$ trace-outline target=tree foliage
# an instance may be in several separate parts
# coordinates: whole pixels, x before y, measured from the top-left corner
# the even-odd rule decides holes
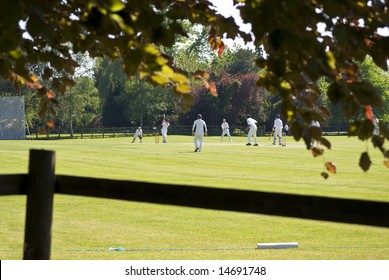
[[[203,72],[189,73],[176,68],[173,57],[159,51],[161,46],[172,47],[178,36],[189,36],[179,21],[186,20],[192,23],[209,26],[208,41],[220,56],[225,48],[221,38],[224,33],[229,39],[239,35],[247,42],[251,37],[240,30],[232,18],[225,18],[217,13],[206,0],[153,1],[149,0],[126,1],[116,0],[20,0],[16,1],[4,0],[0,2],[0,76],[13,81],[15,85],[25,84],[38,89],[38,95],[44,98],[43,111],[49,108],[46,103],[57,102],[53,90],[63,94],[74,82],[71,77],[78,65],[73,56],[74,53],[88,53],[92,58],[97,57],[121,58],[125,74],[132,76],[139,72],[140,78],[148,80],[155,84],[172,86],[175,92],[183,94],[190,92],[189,74],[201,79],[208,76]],[[345,118],[351,118],[359,111],[363,112],[363,118],[354,120],[350,125],[349,133],[364,140],[371,139],[376,147],[383,152],[388,167],[389,153],[384,144],[389,138],[388,128],[382,125],[380,136],[372,137],[373,108],[382,106],[382,99],[373,86],[363,80],[359,74],[360,64],[368,54],[377,65],[387,72],[387,59],[389,51],[389,38],[378,34],[378,29],[386,27],[389,20],[387,0],[352,1],[302,0],[291,1],[285,0],[233,0],[239,7],[243,20],[251,24],[256,48],[263,47],[267,57],[257,58],[257,65],[264,70],[260,75],[257,84],[271,93],[280,97],[282,114],[292,126],[292,132],[296,140],[304,139],[309,149],[310,139],[314,138],[329,149],[331,144],[318,133],[313,133],[309,126],[312,120],[318,120],[325,126],[330,115],[328,109],[321,104],[321,93],[316,81],[322,76],[331,82],[327,93],[329,102],[340,107]],[[51,64],[43,69],[43,78],[51,81],[51,87],[41,84],[28,68],[38,62]],[[366,170],[367,156],[362,156],[360,165]],[[55,76],[53,69],[58,73],[66,72],[71,75]],[[212,94],[217,95],[213,85],[208,84]],[[324,32],[319,32],[318,26],[324,26]],[[25,22],[25,29],[20,21]]]
[[[97,86],[99,90],[102,102],[102,115],[103,125],[109,127],[135,125],[133,126],[154,125],[156,121],[161,119],[163,114],[176,115],[179,108],[179,103],[177,97],[173,95],[171,91],[165,88],[155,86],[142,80],[137,75],[130,79],[121,67],[122,63],[120,59],[113,61],[107,58],[100,59],[96,65],[96,78]]]
[[[97,88],[95,86],[95,82],[93,78],[86,76],[75,78],[75,84],[72,88],[68,89],[64,96],[60,96],[59,101],[61,105],[61,110],[59,110],[56,118],[58,123],[65,127],[76,125],[76,126],[85,127],[89,126],[95,122],[99,121],[100,115],[100,99]]]
[[[373,128],[372,107],[382,107],[382,100],[376,90],[370,84],[363,81],[360,76],[357,61],[363,61],[368,54],[378,66],[387,71],[387,59],[389,52],[389,38],[378,34],[377,29],[386,27],[389,18],[387,1],[320,1],[272,1],[240,0],[244,5],[240,6],[241,14],[244,21],[251,23],[256,45],[264,44],[264,50],[269,56],[265,59],[259,59],[258,63],[267,71],[260,76],[258,85],[263,86],[271,93],[280,95],[282,102],[281,112],[292,125],[292,132],[296,140],[303,138],[309,148],[311,137],[317,140],[330,149],[328,142],[320,134],[312,133],[309,127],[311,120],[317,120],[325,125],[330,116],[328,110],[319,104],[321,93],[315,82],[321,77],[325,77],[331,82],[327,93],[331,103],[340,106],[346,118],[351,118],[361,109],[364,113],[364,121],[357,120],[351,123],[350,134],[364,140],[370,138],[388,160],[389,151],[384,148],[384,141],[389,139],[388,130],[383,127],[380,136],[376,138],[371,138]],[[318,32],[318,25],[326,26],[324,32]],[[361,161],[365,161],[366,157],[361,157]]]

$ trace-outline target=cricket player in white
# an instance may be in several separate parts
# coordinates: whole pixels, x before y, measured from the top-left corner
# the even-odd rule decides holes
[[[312,120],[310,125],[311,127],[315,127],[320,128],[320,123],[316,120]],[[317,148],[319,145],[319,144],[316,140],[312,138],[311,141],[311,148],[313,148],[316,142],[316,144]]]
[[[229,130],[229,125],[224,118],[221,125],[222,130],[221,141],[222,143],[223,141],[224,134],[225,136],[226,134],[229,138],[230,143],[232,142]]]
[[[142,131],[141,127],[138,127],[134,135],[134,137],[131,143],[134,143],[137,137],[140,139],[140,143],[142,143]]]
[[[278,135],[279,141],[279,145],[282,145],[282,137],[283,123],[281,119],[279,114],[278,113],[274,121],[273,127],[274,131],[273,138],[273,145],[277,144],[276,143],[276,138]]]
[[[163,143],[167,143],[167,130],[170,125],[171,124],[167,121],[163,120],[162,122],[161,135],[162,133]]]
[[[378,136],[380,134],[379,121],[377,117],[375,116],[373,116],[374,121],[373,122],[374,127],[373,131],[373,135],[377,135]]]
[[[192,128],[192,135],[194,135],[194,139],[195,151],[193,152],[201,152],[202,150],[203,137],[207,135],[207,127],[205,121],[202,120],[202,115],[198,113],[197,120],[194,121]]]
[[[254,119],[249,115],[247,117],[247,125],[249,126],[248,137],[248,143],[245,145],[249,146],[252,145],[251,143],[251,139],[253,136],[254,140],[254,146],[258,146],[257,137],[257,121]]]

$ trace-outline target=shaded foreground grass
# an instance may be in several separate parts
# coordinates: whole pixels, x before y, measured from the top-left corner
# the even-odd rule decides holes
[[[389,259],[389,229],[383,228],[269,216],[210,210],[61,195],[56,195],[54,208],[52,250],[52,259]],[[289,137],[286,147],[272,146],[267,138],[260,138],[260,147],[245,147],[246,138],[234,138],[234,143],[220,143],[219,137],[207,137],[202,153],[193,153],[192,137],[170,136],[168,144],[154,143],[154,138],[145,138],[143,143],[130,144],[131,138],[42,141],[3,141],[0,150],[0,174],[27,173],[29,148],[56,150],[57,156],[56,173],[60,174],[131,180],[279,192],[385,201],[389,201],[388,171],[382,164],[382,156],[368,146],[373,163],[372,169],[364,174],[358,167],[359,154],[366,149],[366,145],[354,139],[343,137],[329,137],[334,146],[333,150],[325,152],[325,160],[332,161],[337,165],[338,173],[325,180],[319,175],[324,169],[323,158],[313,158],[300,142],[296,143]],[[0,259],[22,259],[25,209],[25,197],[21,196],[0,197]],[[257,242],[299,242],[299,249],[275,250],[255,250]],[[119,252],[107,251],[111,247],[124,247],[127,251]]]

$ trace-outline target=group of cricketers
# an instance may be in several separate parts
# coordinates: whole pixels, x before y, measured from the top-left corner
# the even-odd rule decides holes
[[[194,136],[194,142],[195,148],[194,152],[202,152],[203,137],[207,135],[207,127],[206,122],[202,119],[202,115],[198,114],[196,119],[193,124],[192,129],[192,136]],[[278,113],[274,121],[272,133],[273,139],[273,145],[276,145],[277,136],[279,141],[279,145],[283,145],[282,136],[288,134],[289,128],[287,124],[284,126],[279,114]],[[247,146],[258,146],[257,135],[257,121],[248,114],[246,120],[248,128],[248,141]],[[229,130],[229,125],[225,118],[224,120],[223,118],[221,126],[222,129],[221,140],[222,143],[224,136],[228,136],[230,144],[232,140]],[[161,135],[162,135],[163,143],[167,143],[167,130],[170,125],[170,123],[164,119],[162,122]],[[142,131],[141,127],[138,127],[135,133],[132,142],[133,144],[138,137],[140,139],[140,143],[142,143]],[[252,144],[252,139],[254,140],[254,144]]]

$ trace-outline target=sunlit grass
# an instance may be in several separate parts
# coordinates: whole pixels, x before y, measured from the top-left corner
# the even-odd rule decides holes
[[[323,158],[313,158],[301,142],[294,142],[289,136],[286,147],[272,146],[267,137],[259,138],[260,147],[245,147],[246,138],[233,137],[233,144],[226,142],[220,143],[220,137],[206,137],[202,153],[195,153],[191,136],[169,136],[169,144],[155,143],[153,137],[146,137],[143,143],[130,143],[132,138],[87,139],[79,140],[2,141],[0,147],[0,174],[27,173],[29,148],[56,150],[56,174],[71,175],[215,187],[242,189],[385,201],[389,201],[388,170],[382,163],[382,155],[370,146],[355,139],[344,137],[328,137],[334,146],[331,151],[326,150]],[[60,195],[55,195],[53,226],[52,259],[389,259],[389,229],[373,227],[279,217],[199,209]],[[22,196],[0,197],[0,259],[22,259],[26,197]],[[254,250],[258,242],[289,242],[299,242],[299,249],[275,250]],[[374,165],[366,174],[358,166],[359,155],[368,148]],[[319,174],[325,170],[324,161],[333,161],[337,167],[337,174],[331,174],[326,181]],[[109,252],[108,247],[125,247],[125,252]]]

